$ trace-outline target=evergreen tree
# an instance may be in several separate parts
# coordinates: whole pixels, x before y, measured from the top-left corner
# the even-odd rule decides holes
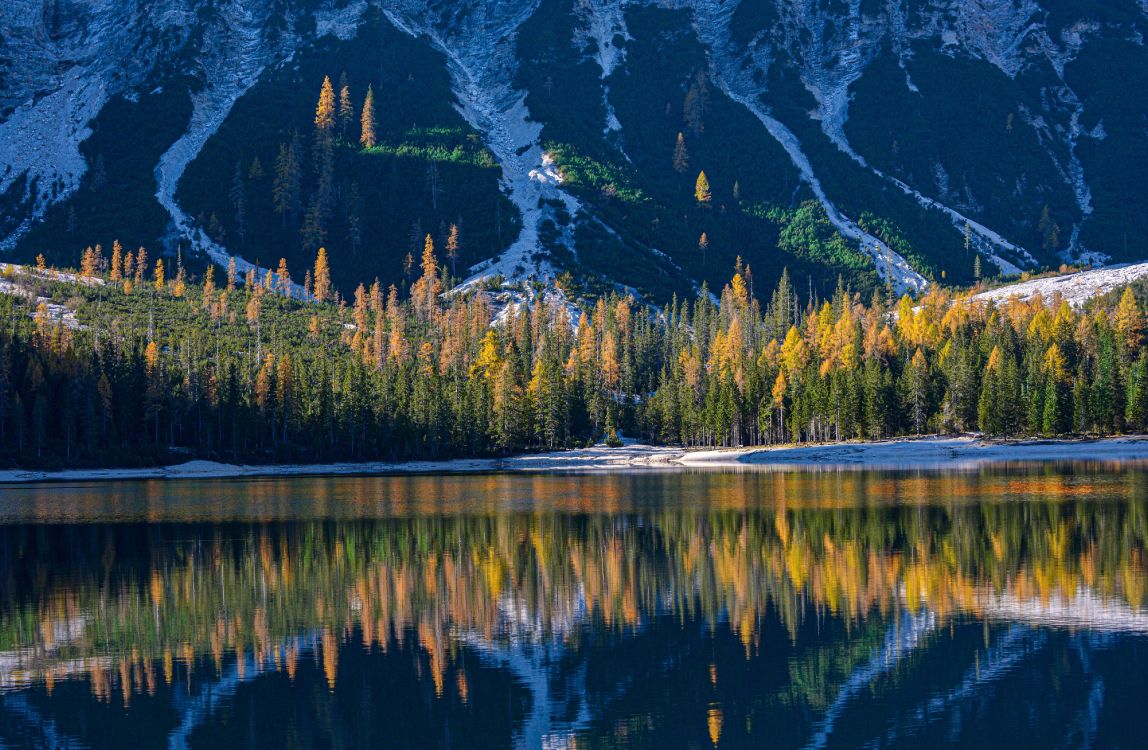
[[[347,133],[348,128],[354,119],[354,108],[348,83],[346,73],[341,73],[340,82],[339,107],[338,118],[341,136],[345,138]]]
[[[290,143],[281,143],[275,165],[275,176],[273,184],[273,203],[276,214],[280,217],[282,225],[286,226],[288,216],[294,218],[299,210],[301,197],[301,170],[296,138]]]
[[[674,170],[679,174],[684,174],[687,170],[689,166],[689,158],[684,139],[683,133],[678,132],[672,160]]]
[[[461,246],[460,232],[457,224],[451,223],[445,249],[447,256],[451,264],[451,273],[452,277],[457,277],[456,265]]]
[[[688,128],[695,136],[704,132],[706,114],[709,104],[709,90],[704,71],[699,70],[693,77],[683,102],[683,119]]]
[[[246,229],[246,191],[241,163],[237,160],[229,194],[234,210],[234,219],[236,224],[238,237],[241,245],[245,245]]]

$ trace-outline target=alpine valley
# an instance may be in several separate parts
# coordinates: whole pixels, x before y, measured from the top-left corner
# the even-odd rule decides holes
[[[336,287],[347,296],[361,280],[404,285],[429,233],[441,249],[456,228],[451,273],[456,283],[490,284],[550,280],[584,295],[626,290],[657,304],[721,285],[740,256],[762,288],[771,288],[786,268],[801,291],[829,296],[841,278],[855,290],[921,291],[931,283],[970,284],[976,278],[1072,264],[1100,265],[1138,260],[1148,227],[1148,4],[1143,0],[673,0],[357,0],[6,0],[0,14],[0,256],[21,263],[42,254],[52,265],[75,266],[85,246],[115,239],[203,268],[205,264],[271,267],[281,257],[302,269],[326,246]],[[340,101],[335,141],[327,168],[312,139],[317,99],[328,76]],[[360,120],[369,87],[375,104],[372,139],[364,139]]]

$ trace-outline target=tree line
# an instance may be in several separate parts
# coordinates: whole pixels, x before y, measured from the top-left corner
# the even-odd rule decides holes
[[[764,303],[755,296],[752,270],[739,264],[717,299],[708,292],[655,309],[619,292],[577,306],[558,288],[532,284],[516,290],[450,292],[431,237],[426,237],[419,276],[404,294],[375,280],[345,299],[331,286],[329,260],[323,249],[305,274],[306,302],[293,293],[285,260],[275,274],[238,276],[233,265],[217,280],[214,267],[194,281],[178,259],[148,265],[146,250],[127,255],[116,242],[110,264],[96,246],[74,277],[41,268],[6,272],[15,293],[0,296],[0,461],[7,465],[58,466],[167,462],[190,456],[237,461],[396,460],[486,455],[577,446],[624,435],[691,447],[839,440],[978,430],[994,436],[1105,434],[1148,429],[1148,364],[1142,304],[1131,289],[1079,309],[1056,299],[983,304],[937,289],[918,301],[874,295],[867,303],[841,284],[830,300],[801,299],[785,274]]]

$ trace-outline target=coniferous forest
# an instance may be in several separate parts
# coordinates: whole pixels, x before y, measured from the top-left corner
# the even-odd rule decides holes
[[[360,284],[350,300],[333,290],[326,251],[296,284],[284,262],[273,275],[210,270],[194,283],[181,262],[148,261],[146,250],[126,254],[117,242],[107,260],[101,247],[87,250],[79,273],[6,267],[0,299],[0,456],[5,465],[48,467],[172,462],[195,457],[229,461],[265,462],[439,458],[555,449],[630,436],[661,443],[706,446],[837,440],[979,430],[993,436],[1105,434],[1148,429],[1148,362],[1141,297],[1130,287],[1078,309],[1056,300],[1011,301],[999,306],[974,302],[938,289],[916,302],[879,293],[867,300],[841,286],[830,300],[801,299],[787,277],[765,295],[755,294],[751,269],[738,265],[717,301],[709,293],[657,309],[617,293],[578,308],[553,288],[453,290],[428,236],[419,275],[407,291]]]

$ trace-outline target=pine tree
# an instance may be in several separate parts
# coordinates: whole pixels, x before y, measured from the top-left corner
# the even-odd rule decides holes
[[[374,148],[377,142],[376,137],[375,107],[374,100],[373,88],[369,85],[363,105],[361,117],[361,133],[360,142],[363,147],[368,149]]]
[[[257,154],[253,159],[250,165],[247,176],[249,180],[254,181],[261,180],[265,175],[264,169],[260,158]]]
[[[298,211],[300,205],[301,187],[301,179],[299,157],[296,139],[289,143],[281,143],[275,166],[276,171],[273,186],[273,203],[276,214],[281,218],[281,225],[286,226],[288,216],[294,217]]]
[[[704,72],[699,70],[695,75],[688,90],[683,103],[683,119],[687,126],[694,135],[698,135],[704,132],[704,121],[709,102],[709,93],[708,86]]]
[[[1128,429],[1142,432],[1148,429],[1148,351],[1142,350],[1137,360],[1132,366],[1128,380],[1128,392],[1126,400],[1126,425]]]
[[[712,195],[708,179],[704,171],[700,171],[695,184],[695,198],[698,203],[703,206],[709,206],[712,200]]]
[[[1057,223],[1051,219],[1049,206],[1045,205],[1042,210],[1038,224],[1038,231],[1040,232],[1042,240],[1042,248],[1046,251],[1055,251],[1059,246],[1059,235],[1060,229]]]
[[[981,391],[978,403],[978,422],[981,431],[989,435],[998,435],[1004,432],[1003,416],[1000,410],[1001,400],[1002,352],[995,345],[989,356],[982,379]]]
[[[1043,433],[1049,436],[1062,434],[1070,430],[1071,415],[1070,410],[1071,402],[1069,390],[1069,376],[1066,359],[1057,343],[1053,343],[1046,352],[1043,361],[1044,372],[1046,380],[1041,427]]]
[[[241,245],[245,245],[246,227],[246,207],[247,203],[245,186],[241,162],[237,161],[236,164],[229,196],[233,206],[237,232]]]
[[[351,123],[354,119],[354,108],[348,83],[345,71],[341,76],[340,83],[339,108],[338,118],[341,136],[345,138],[348,129]]]
[[[673,168],[679,174],[684,174],[687,170],[689,166],[689,157],[685,142],[683,133],[679,132],[677,135],[673,156]]]
[[[457,224],[451,223],[445,249],[447,256],[451,264],[451,273],[452,277],[457,277],[456,265],[460,250],[460,232]]]
[[[316,197],[307,213],[300,233],[302,240],[302,246],[305,251],[312,251],[326,243],[326,232],[323,220],[323,213],[320,200]]]
[[[917,348],[906,371],[908,408],[910,420],[913,426],[914,433],[921,434],[926,425],[929,414],[928,393],[928,364],[921,348]]]
[[[153,278],[156,291],[161,292],[165,289],[165,270],[162,258],[156,261]]]

